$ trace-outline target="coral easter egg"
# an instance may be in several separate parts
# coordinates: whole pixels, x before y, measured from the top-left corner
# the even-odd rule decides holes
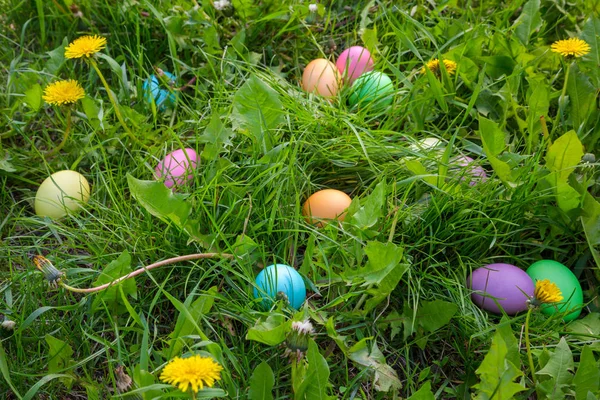
[[[341,191],[333,189],[325,189],[312,194],[303,205],[302,212],[305,217],[307,222],[312,224],[315,223],[319,226],[323,226],[323,220],[337,220],[344,221],[346,210],[350,205],[352,200],[347,194]]]
[[[474,291],[471,295],[472,300],[476,305],[485,310],[495,313],[500,313],[502,309],[509,315],[513,315],[519,312],[527,310],[529,297],[533,296],[534,290],[534,283],[527,273],[514,265],[501,263],[494,263],[474,270],[467,280],[467,286]]]
[[[176,150],[166,155],[164,159],[155,167],[155,175],[156,179],[163,179],[166,186],[170,188],[183,185],[193,180],[193,173],[197,166],[197,161],[198,157],[196,152],[190,148]]]
[[[581,308],[583,304],[583,293],[581,285],[577,278],[569,268],[559,262],[551,260],[541,260],[532,264],[526,271],[528,275],[532,278],[534,282],[546,279],[555,284],[560,290],[563,297],[563,301],[556,304],[545,304],[541,306],[541,312],[547,315],[551,315],[557,312],[573,311],[563,318],[567,322],[577,318],[581,312]]]
[[[324,97],[334,97],[337,93],[341,85],[341,79],[337,67],[329,61],[324,59],[315,59],[308,64],[303,72],[302,81],[302,86],[305,91],[316,93]]]
[[[51,218],[56,219],[63,217],[69,212],[77,211],[80,207],[81,203],[85,203],[89,200],[90,194],[90,187],[86,178],[82,175],[75,171],[69,170],[64,170],[55,173],[44,180],[38,189],[36,194],[34,203],[35,211],[38,216],[47,216]]]
[[[352,46],[342,52],[336,62],[336,65],[342,76],[351,84],[361,75],[366,72],[372,71],[374,63],[370,53],[366,48],[359,46]]]
[[[262,303],[265,308],[269,307],[277,300],[281,298],[286,298],[292,308],[297,309],[302,305],[306,298],[306,287],[302,276],[293,268],[284,264],[275,264],[267,267],[258,274],[255,281],[256,285],[253,291],[254,298],[265,298]]]

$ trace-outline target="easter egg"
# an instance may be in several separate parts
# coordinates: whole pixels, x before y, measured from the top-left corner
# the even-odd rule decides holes
[[[304,70],[302,78],[302,86],[305,91],[318,94],[324,97],[332,97],[336,95],[341,84],[340,77],[337,67],[329,61],[324,59],[315,59],[308,64]]]
[[[283,297],[288,301],[291,307],[297,309],[302,305],[306,298],[306,287],[303,279],[299,273],[293,268],[284,264],[275,264],[267,267],[258,274],[255,281],[256,285],[253,292],[255,298],[266,298],[262,303],[265,308],[269,307],[277,300]]]
[[[75,171],[69,170],[65,170],[54,173],[44,180],[38,189],[35,198],[34,206],[36,214],[43,217],[46,216],[55,219],[63,217],[69,212],[77,211],[80,207],[81,203],[85,203],[89,200],[90,194],[90,187],[86,178],[82,175]]]
[[[564,320],[568,322],[578,317],[581,312],[581,308],[583,304],[583,292],[580,283],[571,270],[559,262],[551,260],[541,260],[534,263],[528,268],[526,272],[535,282],[546,279],[555,284],[560,290],[563,297],[563,301],[555,304],[543,304],[541,307],[542,314],[551,315],[557,312],[573,311],[565,316]]]
[[[415,143],[409,146],[410,149],[414,151],[423,151],[427,152],[441,149],[444,147],[444,143],[440,140],[436,138],[432,137],[428,137],[422,139]]]
[[[156,179],[164,179],[164,184],[169,188],[183,185],[193,180],[193,173],[197,166],[197,161],[198,157],[196,152],[190,148],[176,150],[166,155],[164,159],[155,167],[155,175]]]
[[[463,176],[459,179],[462,181],[469,179],[469,186],[475,186],[479,182],[483,182],[487,181],[487,175],[485,171],[481,166],[477,165],[476,161],[470,157],[466,156],[458,156],[451,161],[456,166],[450,169],[456,171],[460,171],[459,174]],[[466,177],[465,175],[470,175],[471,178]]]
[[[336,65],[342,76],[351,84],[361,75],[366,72],[373,70],[373,65],[374,63],[370,53],[366,48],[359,46],[352,46],[342,52],[336,62]]]
[[[371,71],[360,76],[355,80],[351,88],[351,93],[349,99],[349,103],[352,107],[356,105],[363,106],[367,106],[377,108],[383,108],[388,106],[393,102],[394,87],[389,76],[381,72],[375,71]]]
[[[345,217],[345,213],[351,202],[351,198],[345,193],[341,191],[333,189],[325,189],[312,194],[303,205],[302,212],[305,217],[307,222],[312,224],[315,223],[319,226],[323,226],[323,220],[336,220],[343,221]]]
[[[534,283],[527,273],[514,265],[502,263],[494,263],[474,270],[468,278],[467,283],[467,287],[473,290],[471,297],[472,301],[478,306],[483,309],[495,313],[501,313],[502,309],[507,315],[513,315],[519,312],[527,310],[529,297],[533,296],[534,290]]]
[[[172,89],[165,86],[162,81],[166,80],[174,84],[176,77],[172,74],[166,71],[161,71],[164,75],[161,80],[155,75],[151,75],[144,81],[143,85],[144,97],[147,102],[150,103],[154,102],[160,111],[164,111],[166,107],[170,107],[174,105],[176,100],[176,94]]]

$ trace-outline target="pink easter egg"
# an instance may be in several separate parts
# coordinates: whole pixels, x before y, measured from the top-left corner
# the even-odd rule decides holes
[[[454,162],[458,165],[466,168],[467,173],[473,177],[469,182],[469,186],[474,186],[479,182],[485,182],[487,179],[487,175],[484,168],[476,164],[475,160],[467,156],[459,156],[454,159]],[[467,179],[464,177],[460,179],[463,181]]]
[[[337,68],[350,85],[361,75],[366,72],[373,70],[374,62],[369,51],[365,48],[360,46],[353,46],[343,51],[340,55],[336,63]]]
[[[180,186],[187,183],[193,179],[193,172],[197,166],[197,153],[190,148],[176,150],[166,155],[164,159],[155,167],[155,176],[157,180],[165,178],[164,183],[168,188],[172,188],[174,186]]]

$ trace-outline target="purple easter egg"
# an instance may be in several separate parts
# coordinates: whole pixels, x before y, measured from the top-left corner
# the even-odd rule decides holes
[[[155,167],[155,175],[156,179],[160,179],[165,178],[164,182],[167,187],[180,186],[192,180],[193,178],[193,172],[197,166],[197,153],[190,148],[176,150],[166,155],[164,159]]]
[[[474,291],[471,295],[472,301],[481,308],[487,311],[500,314],[502,308],[506,314],[513,315],[519,312],[527,310],[528,306],[527,300],[534,295],[534,285],[533,281],[525,271],[511,264],[495,263],[474,270],[467,280],[467,287]]]
[[[336,65],[344,79],[351,85],[359,76],[366,72],[373,70],[373,66],[374,62],[369,51],[365,48],[360,46],[353,46],[343,51],[337,60]]]
[[[469,186],[474,186],[479,182],[485,182],[487,179],[487,175],[484,168],[476,164],[475,160],[470,157],[466,156],[459,156],[454,159],[455,163],[461,167],[465,167],[467,173],[473,177],[469,182]],[[462,177],[460,181],[464,181],[468,178]]]

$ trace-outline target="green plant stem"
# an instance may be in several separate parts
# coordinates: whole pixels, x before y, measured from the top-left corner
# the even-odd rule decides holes
[[[72,112],[71,107],[68,107],[67,111],[66,120],[66,127],[64,133],[63,138],[59,145],[45,155],[47,156],[51,156],[55,154],[61,150],[67,141],[69,137],[71,129],[72,124],[71,117]]]
[[[533,308],[529,308],[526,316],[525,327],[525,341],[527,354],[529,365],[532,380],[535,386],[536,382],[535,373],[535,369],[532,356],[530,343],[529,332],[529,328],[530,316],[532,312]]]
[[[568,85],[569,74],[570,74],[571,63],[568,63],[566,70],[565,77],[562,90],[559,99],[559,107],[558,111],[560,120],[561,120],[562,122],[565,111],[564,109],[565,105],[566,97],[566,93]],[[554,124],[553,129],[554,132],[555,127],[559,125],[560,124]]]
[[[129,137],[134,141],[144,147],[146,147],[133,133],[126,124],[121,113],[120,108],[110,89],[110,88],[104,76],[100,70],[97,63],[94,58],[88,58],[90,63],[95,70],[104,86],[108,94],[109,99],[111,102],[115,111],[117,118]]]
[[[235,257],[231,254],[223,253],[199,253],[181,256],[160,261],[138,269],[128,274],[100,286],[88,288],[76,288],[68,285],[61,281],[59,284],[64,288],[70,291],[78,293],[93,293],[101,291],[121,282],[128,279],[162,266],[184,261],[213,258],[223,258],[232,259]]]

